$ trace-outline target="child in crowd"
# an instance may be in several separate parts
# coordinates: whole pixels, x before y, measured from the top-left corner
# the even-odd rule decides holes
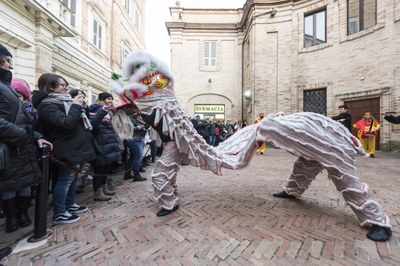
[[[107,182],[107,175],[109,174],[111,163],[121,160],[121,152],[119,147],[119,143],[111,122],[112,113],[111,109],[113,106],[113,96],[107,92],[99,93],[98,104],[92,104],[89,108],[91,123],[93,127],[93,131],[92,132],[95,140],[99,147],[100,151],[96,156],[96,159],[92,161],[93,170],[94,170],[93,180],[94,200],[97,201],[105,201],[110,200],[112,196],[116,194],[115,192],[108,189]]]

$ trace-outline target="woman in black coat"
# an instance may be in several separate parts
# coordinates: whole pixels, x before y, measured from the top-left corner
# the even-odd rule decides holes
[[[77,176],[78,172],[82,169],[85,163],[90,161],[95,158],[94,140],[91,134],[92,126],[82,107],[84,99],[82,95],[78,95],[73,98],[68,94],[68,83],[63,77],[50,73],[45,73],[38,80],[39,91],[34,91],[32,101],[38,112],[38,127],[45,138],[53,143],[54,147],[53,155],[59,165],[58,170],[58,175],[55,182],[53,192],[53,211],[54,209],[53,223],[57,224],[72,223],[77,221],[81,218],[75,213],[85,212],[87,207],[80,206],[75,202],[76,190],[78,182]]]
[[[3,209],[6,216],[7,217],[5,231],[10,232],[17,230],[20,226],[24,227],[30,225],[31,221],[27,214],[27,211],[31,201],[31,195],[30,186],[38,183],[41,179],[41,175],[34,145],[36,141],[40,147],[44,143],[50,144],[43,140],[41,135],[33,131],[33,126],[29,117],[22,103],[11,86],[12,74],[11,69],[13,69],[12,62],[12,56],[6,48],[0,44],[0,141],[4,147],[7,146],[7,154],[1,154],[1,161],[6,162],[5,158],[9,158],[5,165],[0,166],[0,195],[2,194]]]
[[[96,201],[105,201],[110,200],[112,195],[115,195],[115,192],[108,189],[107,185],[107,176],[109,172],[111,164],[121,159],[121,153],[117,137],[111,122],[111,114],[110,109],[113,104],[113,97],[109,92],[104,92],[99,94],[98,104],[94,104],[89,107],[91,122],[93,129],[92,133],[101,152],[96,155],[96,159],[91,162],[94,170],[93,183],[94,197],[92,198]]]

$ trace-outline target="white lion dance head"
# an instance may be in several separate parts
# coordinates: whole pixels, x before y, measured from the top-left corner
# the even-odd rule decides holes
[[[112,120],[113,126],[118,136],[122,139],[130,139],[133,135],[133,125],[129,117],[133,113],[135,109],[141,111],[139,103],[147,102],[153,96],[161,96],[161,94],[170,95],[174,95],[173,86],[174,79],[172,73],[167,65],[152,55],[142,51],[130,53],[125,61],[123,68],[123,76],[113,73],[113,79],[109,84],[112,92],[118,95],[122,102],[122,104],[116,107],[116,111]]]
[[[162,94],[174,94],[173,89],[173,84],[174,80],[173,75],[169,68],[166,64],[150,54],[142,51],[130,53],[125,61],[123,68],[123,77],[117,77],[113,76],[114,80],[110,81],[110,85],[111,91],[118,95],[121,99],[124,105],[132,104],[135,101],[147,96],[159,93]]]

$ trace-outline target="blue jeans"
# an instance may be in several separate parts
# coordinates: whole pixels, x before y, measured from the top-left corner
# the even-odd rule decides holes
[[[209,144],[208,142],[209,145],[214,146],[215,140],[215,135],[210,135],[209,138]]]
[[[141,164],[141,157],[144,145],[143,141],[137,140],[130,140],[126,141],[126,147],[129,151],[129,158],[127,159],[126,170],[132,169],[134,172],[138,172],[140,168]]]
[[[139,145],[140,149],[140,165],[141,165],[144,154],[143,155],[144,151],[145,142],[144,144],[144,138],[141,138]]]
[[[15,198],[17,194],[21,197],[31,197],[31,187],[28,187],[18,191],[7,192],[2,195],[2,200],[9,200]]]
[[[62,214],[66,212],[67,208],[71,207],[75,203],[76,191],[78,183],[78,180],[76,172],[68,166],[61,166],[59,169],[59,173],[54,186],[53,193],[53,207],[54,215]],[[83,169],[82,168],[84,164],[80,164],[82,165],[77,165],[79,169]]]

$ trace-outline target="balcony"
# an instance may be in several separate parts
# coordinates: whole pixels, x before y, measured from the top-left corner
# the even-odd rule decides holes
[[[53,33],[55,35],[59,37],[73,37],[78,35],[77,31],[74,28],[75,14],[67,7],[58,0],[4,0],[9,4],[16,7],[20,10],[24,10],[34,17],[36,24],[47,26]]]

